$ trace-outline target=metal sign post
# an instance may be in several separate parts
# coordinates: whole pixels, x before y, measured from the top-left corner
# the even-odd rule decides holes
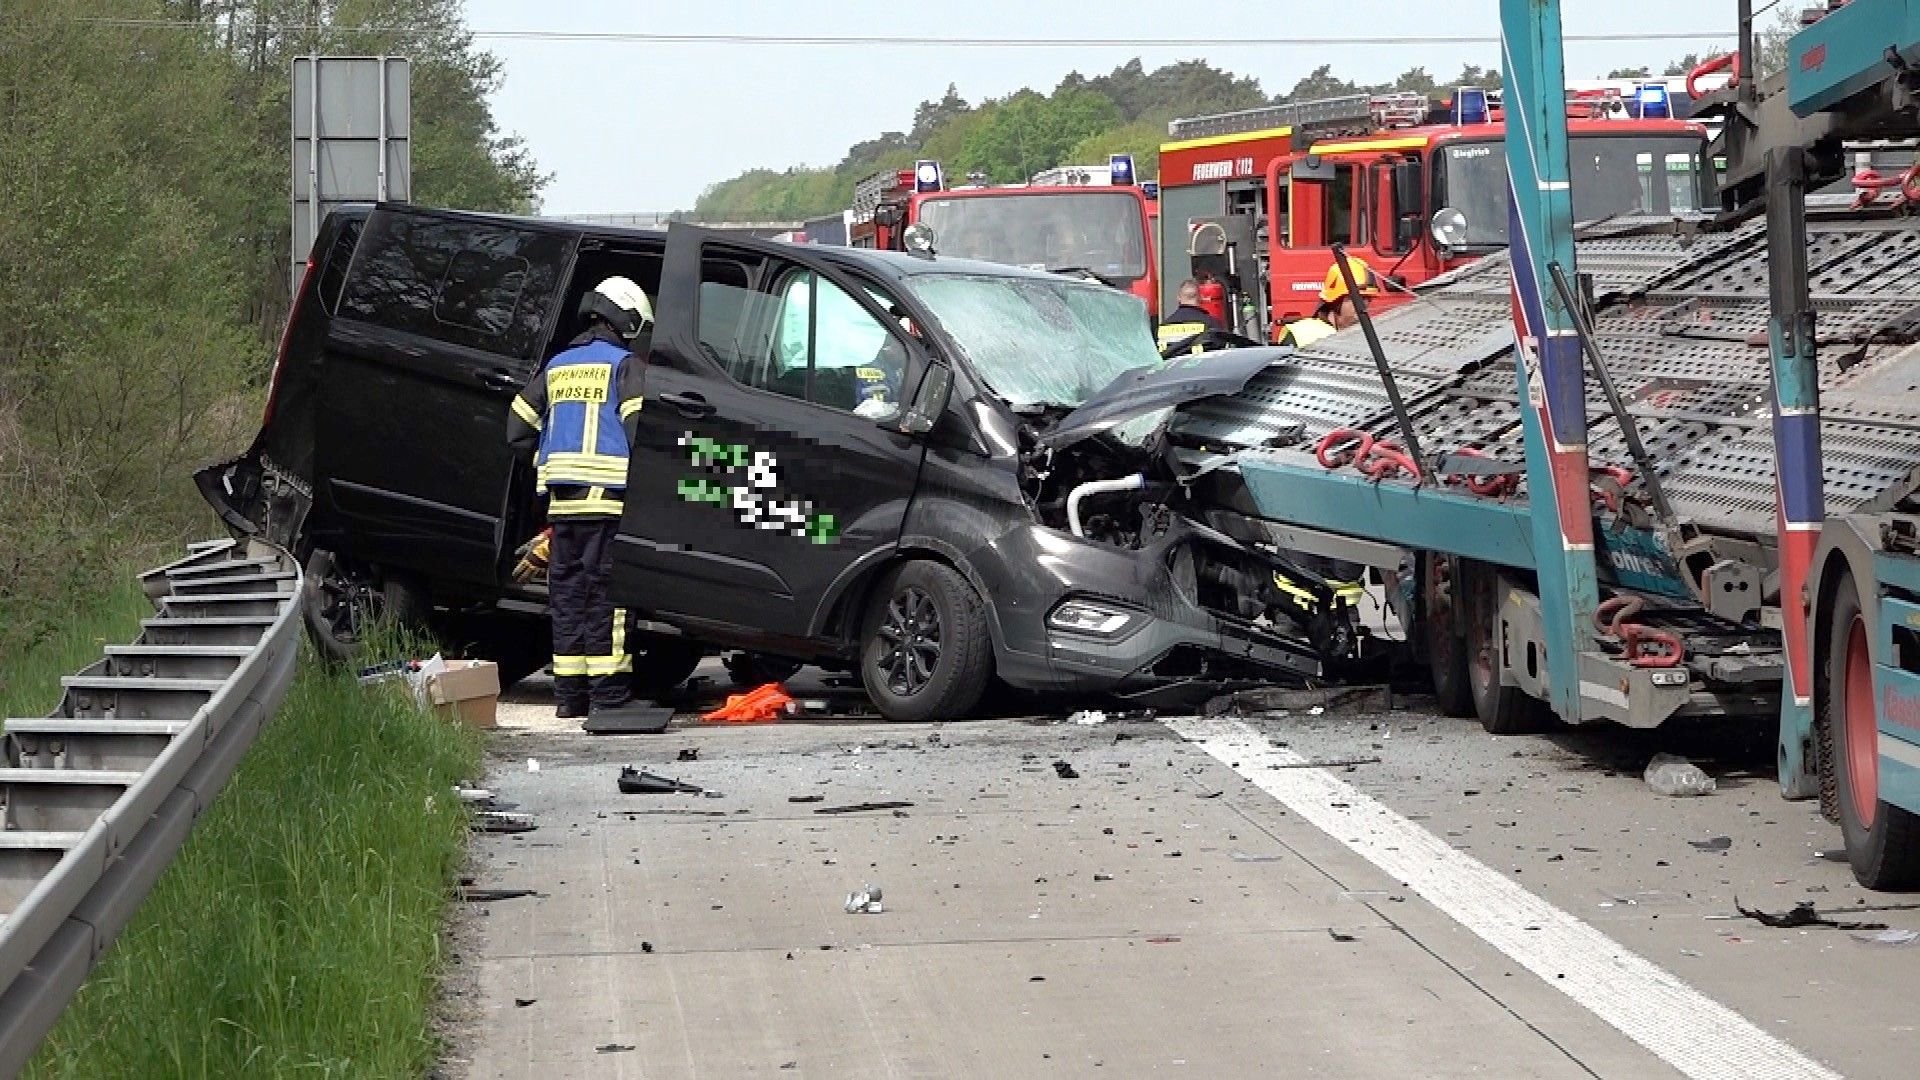
[[[411,201],[410,122],[410,65],[405,57],[339,57],[303,56],[294,58],[292,69],[291,235],[290,286],[297,290],[314,237],[327,212],[344,202]]]

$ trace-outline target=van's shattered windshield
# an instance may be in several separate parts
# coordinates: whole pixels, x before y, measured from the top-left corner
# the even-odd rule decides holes
[[[914,277],[912,285],[993,392],[1014,405],[1078,406],[1126,372],[1161,364],[1142,303],[1128,293],[1076,282],[952,274],[925,274]]]

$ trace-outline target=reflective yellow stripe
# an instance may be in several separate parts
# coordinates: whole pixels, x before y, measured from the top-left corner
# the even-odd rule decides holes
[[[627,652],[625,641],[625,609],[615,607],[612,617],[611,640],[612,645],[610,655],[603,657],[586,657],[588,675],[599,676],[628,673],[632,668],[631,658]]]
[[[589,658],[582,656],[568,656],[554,655],[553,660],[553,674],[557,677],[584,676],[589,674]]]
[[[592,515],[620,516],[623,511],[623,501],[617,497],[557,499],[550,501],[548,512],[549,517],[558,517]]]
[[[1206,137],[1163,143],[1160,148],[1161,153],[1214,146],[1229,145],[1236,143],[1276,137],[1289,137],[1292,133],[1292,127],[1285,126],[1244,133]]]
[[[1273,576],[1273,584],[1283,592],[1311,606],[1318,598],[1309,590],[1299,587],[1276,571]]]
[[[602,456],[597,451],[600,420],[600,409],[596,407],[588,407],[584,421],[581,440],[582,456],[589,455],[597,458]],[[563,455],[550,455],[550,459]]]
[[[1351,142],[1315,142],[1309,152],[1320,155],[1424,148],[1428,145],[1428,138],[1419,136],[1409,136],[1366,140]]]
[[[622,402],[619,408],[619,416],[623,420],[640,411],[643,403],[643,398],[634,398]]]
[[[516,395],[512,403],[512,412],[536,431],[543,430],[543,417],[522,397]]]
[[[1207,329],[1205,324],[1194,322],[1165,324],[1159,327],[1157,336],[1159,344],[1162,346],[1204,333]]]

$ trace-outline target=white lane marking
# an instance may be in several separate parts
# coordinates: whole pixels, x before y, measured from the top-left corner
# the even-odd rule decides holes
[[[1243,722],[1169,717],[1166,726],[1268,793],[1288,808],[1427,900],[1454,920],[1685,1075],[1696,1080],[1838,1080],[1840,1076],[1582,921],[1535,895],[1323,769],[1301,767],[1307,759],[1274,745]]]

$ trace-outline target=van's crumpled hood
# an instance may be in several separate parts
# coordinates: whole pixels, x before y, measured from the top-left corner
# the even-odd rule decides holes
[[[1145,413],[1213,397],[1238,393],[1262,370],[1294,354],[1291,348],[1262,347],[1215,351],[1176,357],[1158,367],[1139,369],[1120,376],[1067,415],[1038,442],[1044,447],[1059,449],[1098,435]]]

